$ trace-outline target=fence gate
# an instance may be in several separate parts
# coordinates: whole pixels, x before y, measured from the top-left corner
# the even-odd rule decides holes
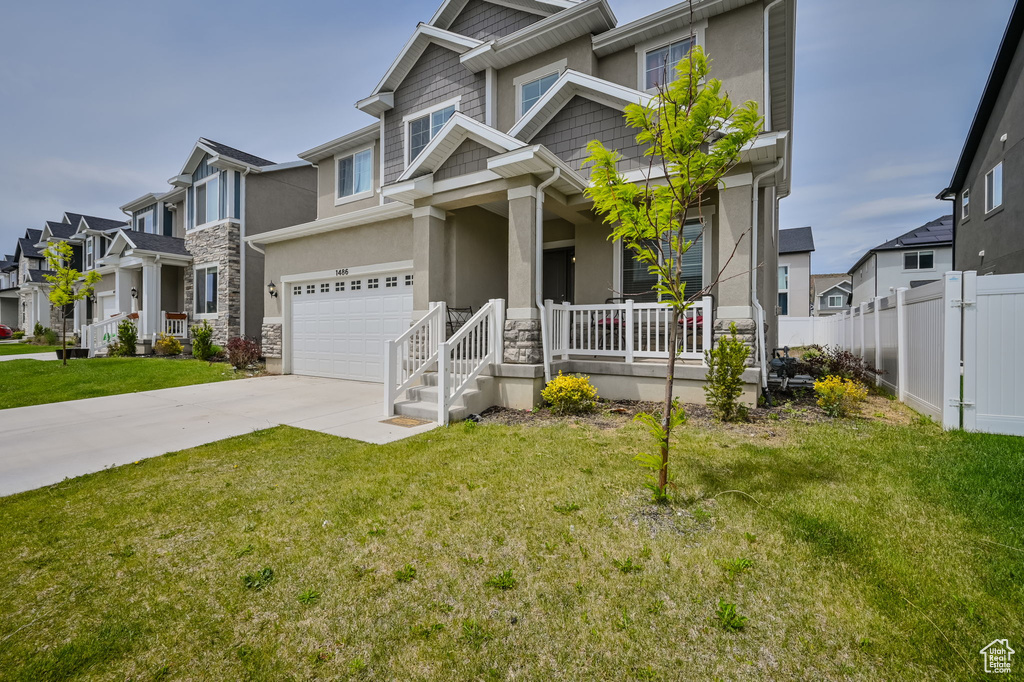
[[[964,272],[963,298],[958,303],[963,307],[963,403],[963,426],[965,430],[1024,436],[1024,358],[1022,354],[1024,334],[1024,273],[978,277],[975,272]]]

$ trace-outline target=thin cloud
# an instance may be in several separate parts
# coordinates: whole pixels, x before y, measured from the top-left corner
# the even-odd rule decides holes
[[[936,200],[934,196],[925,194],[920,195],[888,197],[865,202],[852,206],[841,213],[840,217],[849,221],[869,220],[883,218],[891,218],[920,212],[933,207],[936,212],[936,216],[943,215],[947,212],[947,204]]]

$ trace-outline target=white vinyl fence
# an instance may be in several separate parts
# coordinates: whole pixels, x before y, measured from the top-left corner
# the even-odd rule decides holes
[[[947,272],[940,281],[912,289],[900,288],[895,294],[865,302],[840,315],[820,318],[779,318],[779,344],[791,346],[820,345],[842,347],[884,371],[877,381],[914,409],[942,423],[945,428],[1024,436],[1024,325],[1024,274],[980,276],[975,272]]]

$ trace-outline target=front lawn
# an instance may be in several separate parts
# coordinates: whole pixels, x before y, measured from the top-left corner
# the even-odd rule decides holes
[[[0,356],[43,353],[53,353],[61,348],[61,346],[33,345],[25,343],[20,343],[12,344],[10,343],[0,344]]]
[[[244,376],[225,363],[209,363],[200,361],[157,358],[95,358],[71,360],[65,368],[59,361],[13,360],[0,363],[0,409],[159,389],[221,381]]]
[[[9,680],[123,679],[638,680],[741,679],[967,679],[981,671],[980,649],[995,638],[1009,637],[1019,651],[1024,598],[1024,461],[1019,438],[942,433],[933,426],[856,421],[804,424],[785,422],[714,430],[691,423],[680,436],[676,499],[670,507],[651,505],[632,457],[647,435],[634,423],[610,430],[566,422],[557,426],[458,425],[380,447],[283,426],[115,469],[0,500],[0,668]]]

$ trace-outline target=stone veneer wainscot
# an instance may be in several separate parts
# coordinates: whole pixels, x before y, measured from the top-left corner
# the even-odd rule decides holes
[[[217,318],[207,320],[214,329],[213,342],[223,346],[229,339],[240,335],[241,325],[241,273],[240,250],[240,225],[234,221],[185,233],[185,247],[193,257],[193,267],[187,269],[185,275],[185,303],[191,317],[195,318],[194,323],[201,323],[195,313],[194,282],[195,267],[216,263],[218,268]]]

